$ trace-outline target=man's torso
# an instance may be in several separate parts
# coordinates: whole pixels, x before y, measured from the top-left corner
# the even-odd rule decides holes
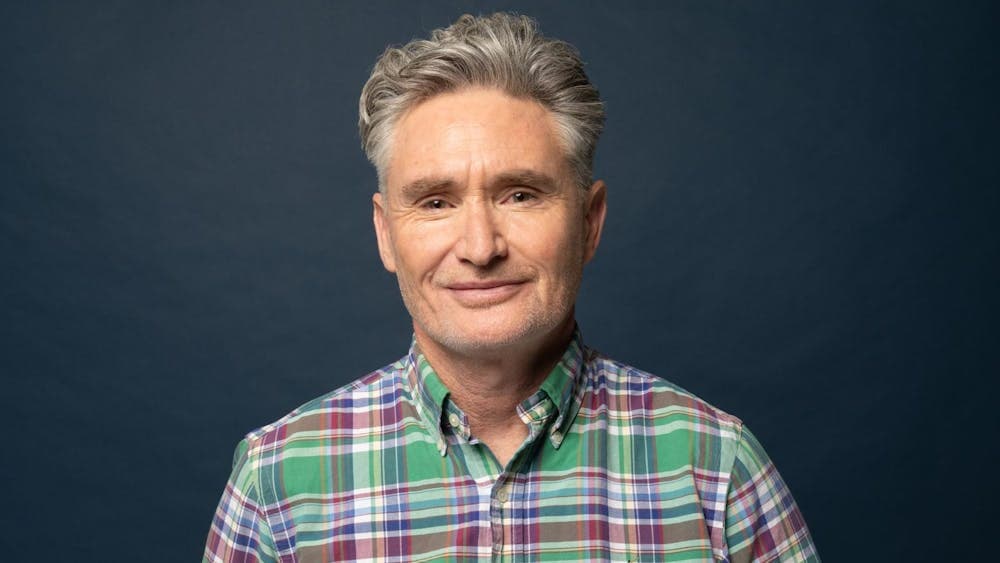
[[[243,515],[214,523],[205,558],[245,549],[234,537],[260,537],[254,549],[263,560],[330,561],[376,560],[384,561],[466,560],[525,561],[689,561],[750,559],[754,530],[734,528],[727,495],[732,496],[732,471],[748,437],[739,421],[663,380],[608,359],[582,347],[576,339],[561,364],[565,379],[551,379],[543,391],[521,413],[531,435],[506,468],[500,467],[487,449],[470,435],[461,411],[447,400],[435,379],[426,381],[413,354],[346,387],[311,402],[276,423],[250,434],[241,445],[224,501]],[[788,531],[792,542],[808,541],[808,532],[794,521]],[[801,519],[788,494],[792,516]],[[774,551],[796,548],[778,545]]]

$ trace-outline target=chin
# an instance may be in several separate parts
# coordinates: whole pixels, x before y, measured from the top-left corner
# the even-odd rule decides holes
[[[526,343],[531,340],[531,334],[527,333],[523,331],[479,331],[470,333],[458,332],[449,332],[442,334],[428,334],[438,343],[456,352],[466,355],[474,355],[486,353],[503,351]]]
[[[539,318],[533,315],[522,315],[517,320],[506,323],[473,323],[463,326],[448,326],[424,327],[424,334],[439,345],[456,353],[467,356],[488,355],[510,351],[518,348],[539,346],[563,325],[560,318]]]

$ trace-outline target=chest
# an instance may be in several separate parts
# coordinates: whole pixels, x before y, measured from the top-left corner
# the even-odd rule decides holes
[[[541,456],[517,472],[496,476],[468,474],[468,467],[456,459],[429,456],[425,459],[398,459],[393,463],[380,462],[380,469],[367,468],[368,477],[358,480],[359,473],[347,471],[355,481],[352,487],[334,486],[327,477],[316,480],[327,485],[290,494],[279,525],[288,532],[290,553],[298,561],[400,560],[405,561],[568,561],[593,560],[622,561],[684,561],[711,560],[711,546],[703,501],[695,474],[690,468],[663,471],[654,463],[637,473],[635,463],[591,463],[577,458],[570,469],[562,461]]]

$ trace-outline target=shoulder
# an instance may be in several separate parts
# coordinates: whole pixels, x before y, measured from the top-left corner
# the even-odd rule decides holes
[[[661,377],[608,357],[588,347],[585,351],[585,381],[593,396],[592,401],[607,403],[608,407],[626,410],[630,416],[675,418],[680,416],[739,442],[743,429],[743,423],[741,419],[716,407],[680,386]]]
[[[290,441],[325,436],[335,436],[346,431],[350,432],[356,426],[369,420],[374,414],[393,409],[400,400],[409,397],[409,392],[402,375],[405,369],[404,360],[399,360],[353,381],[339,388],[304,403],[276,421],[251,431],[244,438],[244,453],[251,459],[284,448]]]
[[[591,427],[600,424],[618,437],[628,437],[632,448],[648,454],[642,458],[632,455],[634,459],[650,460],[660,473],[668,475],[690,472],[716,553],[729,555],[731,561],[818,561],[807,527],[788,489],[761,444],[740,419],[718,408],[672,382],[587,349],[585,365],[585,385],[588,389],[581,410]]]

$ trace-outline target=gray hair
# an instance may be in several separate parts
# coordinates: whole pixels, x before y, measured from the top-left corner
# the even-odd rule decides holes
[[[597,90],[589,81],[577,50],[566,42],[544,37],[531,17],[497,12],[488,16],[463,15],[448,28],[434,30],[429,40],[414,40],[401,47],[389,47],[380,57],[362,91],[359,103],[359,129],[363,150],[378,172],[380,190],[385,190],[384,180],[394,128],[399,119],[410,109],[433,96],[470,87],[496,88],[513,97],[535,100],[552,113],[571,170],[580,186],[586,188],[591,184],[594,152],[604,121],[604,107]]]

